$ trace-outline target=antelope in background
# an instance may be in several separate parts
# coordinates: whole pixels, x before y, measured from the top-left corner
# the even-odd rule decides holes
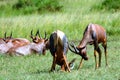
[[[10,48],[14,48],[22,46],[27,44],[31,42],[30,41],[24,38],[12,38],[12,31],[10,35],[11,36],[6,37],[6,33],[5,31],[4,38],[1,38],[0,41],[0,53],[5,54],[3,53],[8,53],[8,52]]]
[[[12,31],[9,37],[8,35],[6,38],[6,31],[4,34],[4,38],[0,38],[0,44],[7,43],[8,41],[8,40],[12,39]]]
[[[31,32],[31,36],[29,37],[31,37],[33,42],[30,43],[26,45],[21,46],[16,48],[12,48],[9,52],[10,53],[12,53],[16,55],[28,55],[34,53],[45,54],[46,47],[46,43],[48,39],[46,39],[46,34],[45,32],[45,37],[43,38],[42,39],[39,33],[39,30],[37,31],[35,36],[33,36],[33,29]]]
[[[11,34],[9,37],[6,37],[6,33],[5,32],[5,36],[3,40],[7,43],[10,42],[14,45],[13,48],[14,48],[26,45],[30,43],[31,42],[27,39],[23,38],[13,38],[12,35],[12,31]]]
[[[49,43],[49,47],[52,57],[53,55],[53,60],[51,70],[50,71],[56,70],[55,69],[56,64],[60,65],[61,66],[61,70],[64,71],[69,71],[70,73],[71,69],[70,71],[70,66],[74,64],[72,63],[76,60],[74,59],[69,63],[68,64],[67,57],[68,45],[68,41],[66,36],[62,31],[58,30],[56,31],[54,31],[50,36]]]
[[[84,32],[83,37],[78,46],[76,48],[74,44],[75,43],[70,44],[69,48],[72,52],[77,54],[81,56],[82,56],[82,58],[80,62],[80,64],[78,68],[79,69],[82,65],[83,58],[84,60],[88,60],[87,54],[86,51],[87,44],[93,45],[94,46],[94,50],[95,64],[95,69],[96,69],[101,66],[101,51],[99,46],[99,42],[100,44],[101,42],[104,49],[106,63],[106,67],[108,65],[107,58],[107,38],[105,29],[101,26],[97,24],[92,24],[90,23],[86,28]],[[99,59],[99,65],[96,58],[97,54],[98,51]],[[73,51],[71,48],[71,47],[74,49]]]

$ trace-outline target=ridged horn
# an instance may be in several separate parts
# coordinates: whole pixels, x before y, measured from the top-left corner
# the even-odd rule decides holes
[[[79,50],[75,47],[74,43],[72,42],[72,44],[70,44],[68,43],[68,47],[70,51],[74,53],[79,54]],[[72,47],[73,49],[70,48]],[[70,47],[70,46],[72,46]],[[73,49],[74,49],[74,50]]]
[[[10,38],[12,38],[12,33],[11,31]]]
[[[45,35],[44,39],[46,39],[47,34],[45,30]]]

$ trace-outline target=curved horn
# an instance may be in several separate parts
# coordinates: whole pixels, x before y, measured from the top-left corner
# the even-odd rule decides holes
[[[73,42],[72,42],[71,46],[72,44],[73,47],[76,53],[79,53],[79,51],[75,46]]]
[[[41,36],[39,32],[39,30],[37,30],[36,35],[37,36],[38,35],[41,39]]]
[[[12,33],[11,31],[10,38],[12,38]]]
[[[47,34],[45,30],[45,35],[44,39],[46,39]]]
[[[33,30],[31,30],[31,34],[30,37],[33,38]]]
[[[33,36],[33,30],[31,30],[31,36]]]
[[[70,51],[74,53],[79,54],[79,50],[75,47],[74,43],[72,41],[72,44],[68,44],[68,47]],[[69,47],[71,46],[74,50],[73,50]]]
[[[4,34],[4,39],[6,39],[6,31]]]
[[[35,36],[39,35],[39,31],[38,29]]]

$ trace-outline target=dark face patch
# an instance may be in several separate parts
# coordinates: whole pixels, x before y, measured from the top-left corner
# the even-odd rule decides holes
[[[76,48],[79,50],[79,54],[84,60],[88,60],[88,58],[86,52],[86,47],[82,48]]]
[[[31,40],[35,43],[39,43],[37,42],[39,41],[37,37],[36,37]]]
[[[6,39],[2,39],[7,43],[12,39],[14,38],[8,37],[4,38]]]
[[[81,53],[83,54],[82,57],[83,58],[85,59],[83,60],[88,60],[88,58],[86,54],[87,53]]]

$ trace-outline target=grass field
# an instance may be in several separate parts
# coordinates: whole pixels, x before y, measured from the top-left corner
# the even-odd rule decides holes
[[[56,71],[51,73],[49,73],[49,71],[51,67],[52,61],[52,57],[49,51],[48,50],[45,56],[41,55],[33,55],[17,57],[15,56],[12,57],[4,55],[0,55],[0,80],[51,80],[63,80],[61,79],[68,80],[96,80],[120,80],[120,54],[119,56],[120,48],[120,42],[119,44],[120,38],[119,39],[120,35],[119,36],[120,30],[120,12],[115,12],[103,11],[99,11],[92,9],[91,8],[95,5],[101,3],[101,0],[60,0],[63,7],[62,11],[53,13],[36,14],[26,15],[20,15],[16,16],[9,14],[0,16],[0,37],[1,37],[5,36],[3,35],[6,30],[8,36],[12,30],[13,34],[13,37],[22,37],[26,38],[30,40],[30,32],[33,28],[34,32],[38,29],[39,29],[43,37],[44,35],[44,31],[46,31],[48,35],[46,36],[49,38],[50,33],[58,29],[62,30],[67,36],[69,41],[73,40],[77,40],[76,44],[77,46],[82,37],[83,32],[86,26],[90,23],[96,23],[102,25],[106,29],[108,38],[108,62],[109,66],[105,68],[105,64],[104,53],[102,53],[102,65],[100,69],[95,70],[95,64],[93,52],[93,46],[87,46],[87,50],[89,59],[88,61],[84,61],[83,66],[80,70],[77,70],[81,57],[72,53],[69,50],[67,56],[69,61],[73,59],[73,58],[77,58],[74,69],[70,73],[66,72],[61,72],[59,66],[56,66]],[[101,47],[102,48],[102,52],[103,52],[103,48]]]

